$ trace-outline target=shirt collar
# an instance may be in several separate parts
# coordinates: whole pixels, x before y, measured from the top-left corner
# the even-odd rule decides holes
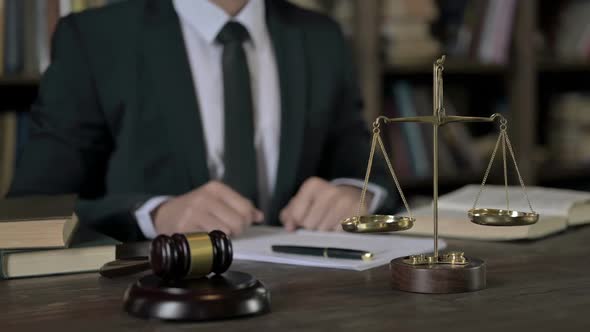
[[[258,45],[265,40],[266,30],[265,0],[249,0],[242,10],[233,18],[220,8],[214,4],[207,0],[173,0],[174,7],[178,15],[188,24],[195,28],[198,32],[208,43],[213,44],[217,35],[228,21],[234,20],[245,26],[249,33],[254,45]]]

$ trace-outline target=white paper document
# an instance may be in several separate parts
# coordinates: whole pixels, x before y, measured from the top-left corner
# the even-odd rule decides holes
[[[429,238],[417,238],[386,234],[358,234],[327,232],[319,232],[300,230],[290,233],[279,227],[256,226],[250,228],[244,235],[232,240],[234,253],[234,259],[319,267],[354,270],[360,271],[387,264],[393,259],[414,254],[429,253],[433,252],[433,240]],[[368,251],[374,253],[374,258],[370,261],[351,259],[327,258],[314,256],[278,253],[272,252],[271,245],[293,245],[300,246],[341,248]],[[439,240],[439,249],[445,248],[446,244],[443,240]]]

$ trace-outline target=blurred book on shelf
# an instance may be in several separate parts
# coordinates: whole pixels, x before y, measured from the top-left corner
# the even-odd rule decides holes
[[[590,60],[590,20],[587,18],[590,17],[590,1],[570,1],[559,14],[555,34],[555,40],[554,49],[558,58],[565,60]]]
[[[551,157],[550,160],[557,161],[563,166],[574,166],[584,164],[590,164],[590,94],[572,92],[559,95],[550,106],[548,122],[549,122],[548,143]]]
[[[473,59],[484,64],[504,65],[508,63],[514,23],[517,4],[517,0],[480,0],[476,1],[458,0],[438,0],[437,2],[440,12],[440,19],[435,23],[433,31],[441,41],[445,52],[453,58]]]
[[[429,62],[441,53],[441,44],[430,34],[431,24],[439,17],[439,10],[434,1],[435,0],[400,0],[398,1],[383,1],[382,16],[382,26],[381,31],[384,42],[384,49],[385,63],[392,65],[402,65]]]
[[[433,153],[433,129],[431,125],[416,123],[387,124],[384,131],[386,135],[393,165],[402,182],[409,183],[415,180],[430,179],[432,175]],[[439,138],[438,143],[439,175],[443,178],[450,179],[479,173],[483,170],[485,154],[481,154],[480,147],[464,123],[454,123],[445,126],[439,130]],[[433,111],[431,91],[431,87],[424,85],[414,85],[407,81],[401,80],[394,83],[391,87],[389,95],[386,97],[384,115],[391,118],[404,117],[427,116],[432,115]],[[445,110],[447,115],[458,115],[451,97],[445,97]]]
[[[539,6],[538,29],[537,33],[540,44],[539,48],[543,67],[553,71],[569,67],[574,69],[578,68],[582,68],[587,65],[590,59],[590,22],[587,18],[590,14],[590,1],[586,0],[578,0],[558,1],[542,0]]]
[[[29,112],[1,111],[0,114],[0,198],[5,196],[10,186],[16,163],[22,152],[23,146],[26,144],[29,119]]]
[[[400,1],[383,1],[382,33],[385,44],[384,48],[385,60],[387,64],[396,66],[411,65],[418,63],[429,63],[442,52],[447,54],[456,59],[472,59],[483,64],[503,65],[508,63],[512,38],[515,13],[517,8],[517,0],[497,0],[493,1],[485,0],[476,1],[458,0],[400,0]]]
[[[4,111],[0,113],[0,198],[4,197],[9,188],[14,169],[16,149],[17,127],[17,116],[16,112]]]
[[[17,76],[36,77],[46,69],[50,61],[50,47],[51,39],[59,17],[90,8],[101,6],[121,0],[0,0],[0,76]]]

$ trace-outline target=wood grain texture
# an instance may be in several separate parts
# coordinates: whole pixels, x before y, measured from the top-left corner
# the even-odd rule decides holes
[[[153,275],[144,276],[136,282],[125,292],[124,303],[125,310],[135,316],[142,318],[156,318],[164,320],[185,321],[209,321],[264,314],[270,311],[270,298],[268,290],[255,278],[251,275],[243,272],[229,271],[222,275],[210,275],[202,278],[183,280],[163,280]]]
[[[444,264],[430,266],[424,265],[411,265],[404,263],[404,258],[400,257],[391,261],[390,265],[391,275],[391,284],[393,289],[410,292],[432,294],[445,294],[452,293],[471,292],[481,290],[486,287],[486,272],[485,263],[481,260],[477,258],[467,257],[469,263],[464,266],[455,266]]]
[[[3,331],[28,330],[51,331],[182,331],[187,330],[210,331],[424,331],[499,331],[586,331],[590,323],[590,265],[587,260],[590,255],[590,227],[583,227],[541,241],[500,243],[468,241],[449,241],[449,250],[464,250],[467,255],[485,259],[487,266],[487,289],[478,292],[437,295],[416,294],[390,290],[390,273],[387,266],[360,272],[236,261],[230,269],[252,273],[271,291],[271,314],[244,319],[192,324],[174,324],[143,320],[130,316],[123,311],[123,293],[134,277],[111,280],[99,278],[97,274],[87,274],[30,279],[0,281],[0,320]]]

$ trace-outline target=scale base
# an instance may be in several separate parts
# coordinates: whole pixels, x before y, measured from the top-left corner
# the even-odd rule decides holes
[[[229,271],[221,275],[214,275],[197,279],[174,281],[165,281],[153,275],[147,275],[133,283],[127,290],[124,297],[124,310],[131,314],[143,318],[153,318],[165,320],[192,321],[198,321],[215,320],[262,314],[270,311],[270,293],[257,279],[246,273]]]
[[[390,262],[391,279],[391,284],[394,289],[408,292],[436,294],[456,293],[477,291],[486,288],[486,266],[484,261],[480,259],[471,257],[466,257],[467,263],[463,265],[439,263],[418,265],[408,263],[408,257],[401,257],[395,259]]]

